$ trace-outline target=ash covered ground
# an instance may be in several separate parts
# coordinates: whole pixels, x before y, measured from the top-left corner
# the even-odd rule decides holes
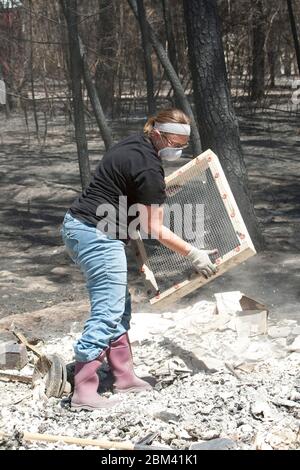
[[[128,248],[129,281],[134,308],[132,336],[137,374],[154,376],[157,382],[154,391],[120,398],[120,403],[114,410],[74,413],[70,412],[67,398],[45,400],[41,386],[33,390],[26,384],[0,382],[1,410],[1,430],[6,432],[25,431],[95,438],[136,441],[151,432],[155,433],[154,443],[181,449],[189,448],[191,444],[221,437],[231,438],[240,449],[299,449],[300,398],[300,363],[299,330],[300,308],[299,277],[300,246],[299,229],[299,194],[300,160],[299,117],[279,110],[239,116],[243,148],[257,215],[262,223],[268,249],[169,308],[156,314],[150,312],[132,255]],[[59,229],[64,214],[80,189],[74,132],[60,116],[48,123],[48,136],[43,148],[27,132],[23,118],[17,115],[6,121],[2,114],[0,132],[1,217],[0,328],[8,327],[13,323],[30,338],[40,342],[39,346],[45,353],[58,352],[70,365],[72,361],[72,345],[88,312],[87,296],[80,271],[70,263],[60,240]],[[239,290],[266,304],[269,309],[269,335],[246,339],[238,337],[232,326],[232,317],[214,315],[214,293]],[[103,153],[103,144],[95,128],[91,126],[88,134],[92,168]],[[2,441],[3,448],[72,448],[64,444],[26,443],[10,438]],[[120,122],[114,128],[116,138],[142,129],[142,121]],[[104,369],[101,374],[104,391],[110,397],[111,378]],[[23,372],[31,375],[34,357]],[[174,165],[166,168],[167,174],[174,170]]]

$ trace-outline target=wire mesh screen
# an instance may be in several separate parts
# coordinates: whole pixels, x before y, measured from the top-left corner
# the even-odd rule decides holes
[[[180,174],[167,185],[167,197],[164,216],[164,225],[186,241],[199,248],[212,249],[218,249],[218,254],[210,257],[213,262],[218,258],[237,248],[241,243],[226,209],[222,198],[211,170],[207,165],[194,165]],[[189,279],[194,270],[191,263],[184,257],[174,252],[155,240],[144,240],[149,268],[153,271],[160,293],[186,279]]]

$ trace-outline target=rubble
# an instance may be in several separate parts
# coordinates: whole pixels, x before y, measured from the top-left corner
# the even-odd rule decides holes
[[[231,317],[230,322],[231,327],[236,330],[238,336],[245,337],[264,335],[267,333],[267,326],[268,310],[265,305],[243,294],[239,291],[235,291],[231,292],[214,293],[216,300],[216,313],[222,317],[226,318]]]
[[[15,436],[17,432],[40,433],[90,439],[103,439],[136,443],[149,434],[155,435],[152,445],[169,446],[174,449],[191,449],[203,445],[233,446],[237,449],[300,449],[299,434],[300,378],[299,373],[300,353],[289,349],[297,337],[288,335],[277,337],[273,335],[241,338],[232,328],[218,329],[221,315],[214,315],[214,302],[199,301],[191,307],[178,308],[177,312],[150,315],[140,313],[133,316],[135,343],[133,350],[136,373],[141,376],[152,375],[157,383],[152,391],[120,397],[120,404],[111,410],[98,410],[91,412],[71,412],[68,399],[47,398],[41,384],[32,390],[25,382],[0,382],[0,431]],[[46,342],[38,347],[47,356],[59,353],[70,366],[73,361],[73,342],[80,335],[81,324],[73,323],[68,334]],[[24,441],[15,439],[2,439],[0,446],[13,449],[62,449],[81,448],[74,444]],[[110,397],[108,369],[105,365],[100,374],[104,393]],[[279,322],[270,326],[278,329],[288,327],[295,331],[298,325]],[[29,360],[31,368],[35,359],[30,352]],[[23,376],[25,369],[18,372]]]
[[[274,339],[279,338],[284,338],[288,337],[291,332],[291,327],[287,326],[283,327],[272,326],[274,327],[270,327],[268,331],[268,335],[269,337]]]
[[[11,341],[7,341],[0,344],[0,369],[4,370],[9,369],[14,369],[21,370],[26,365],[28,361],[28,357],[26,348],[23,344],[19,344],[15,342]]]
[[[225,438],[216,438],[218,439],[213,439],[206,442],[200,443],[191,444],[190,449],[191,450],[232,450],[238,447],[237,446],[237,445],[233,440]]]
[[[300,336],[299,334],[290,345],[288,345],[287,349],[292,352],[300,352]]]

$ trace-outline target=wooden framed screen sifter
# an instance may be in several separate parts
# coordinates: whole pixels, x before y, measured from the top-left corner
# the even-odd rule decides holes
[[[145,239],[139,234],[138,240],[132,240],[140,271],[143,275],[150,303],[159,307],[172,303],[223,274],[230,269],[256,254],[256,252],[217,156],[210,149],[203,153],[189,162],[166,178],[166,189],[167,195],[165,215],[168,219],[170,229],[197,248],[218,249],[218,256],[210,259],[218,265],[218,273],[207,279],[203,275],[195,273],[192,264],[184,257],[170,250],[156,240]],[[197,225],[201,217],[201,231]],[[189,231],[185,229],[189,223]],[[193,233],[196,238],[191,240]],[[176,229],[181,229],[181,234]]]

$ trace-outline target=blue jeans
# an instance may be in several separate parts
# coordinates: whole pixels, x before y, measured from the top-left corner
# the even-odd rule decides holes
[[[110,342],[118,338],[130,328],[131,308],[131,300],[127,285],[127,263],[125,251],[125,244],[120,240],[111,238],[97,229],[94,225],[81,222],[68,212],[64,218],[61,230],[61,234],[68,253],[74,262],[79,266],[85,277],[90,300],[91,308],[90,316],[86,322],[81,338],[74,344],[75,360],[81,362],[86,362],[96,359],[103,350],[109,347]]]

